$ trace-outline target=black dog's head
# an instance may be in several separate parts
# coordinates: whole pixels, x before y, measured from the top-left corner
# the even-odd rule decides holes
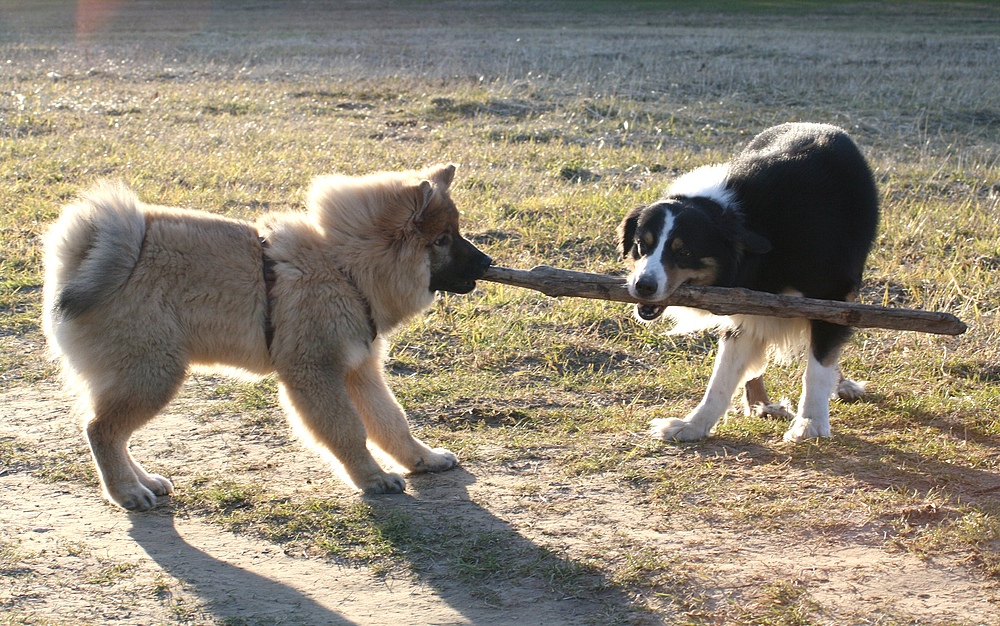
[[[665,198],[653,204],[636,208],[625,217],[618,229],[621,253],[632,269],[627,281],[628,290],[633,297],[651,302],[663,301],[679,286],[685,283],[712,285],[724,284],[735,273],[737,265],[745,253],[762,254],[772,249],[769,241],[746,228],[741,213],[706,198],[678,196]],[[654,320],[662,314],[665,307],[658,304],[639,304],[635,310],[642,320]]]

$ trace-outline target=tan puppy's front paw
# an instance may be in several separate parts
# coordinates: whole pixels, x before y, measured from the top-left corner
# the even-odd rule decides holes
[[[140,475],[139,479],[143,486],[150,490],[156,496],[165,496],[173,494],[173,486],[169,479],[159,474],[145,474],[144,476]]]
[[[129,511],[134,511],[138,512],[150,510],[157,504],[157,496],[151,491],[137,481],[133,483],[124,485],[119,485],[113,488],[109,485],[106,489],[107,496],[117,505]]]
[[[381,473],[383,474],[373,477],[364,484],[358,485],[365,495],[394,494],[403,493],[406,485],[405,481],[399,474],[393,473]]]
[[[419,457],[416,463],[410,470],[412,473],[439,472],[450,470],[458,464],[458,460],[456,455],[448,450],[443,448],[430,449]]]

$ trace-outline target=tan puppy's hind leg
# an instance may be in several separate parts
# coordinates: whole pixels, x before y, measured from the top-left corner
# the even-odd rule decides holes
[[[794,418],[794,413],[785,401],[771,402],[764,383],[763,375],[761,375],[746,381],[745,385],[743,406],[745,415],[750,416],[780,418],[790,420]]]
[[[750,379],[745,382],[744,395],[744,413],[751,416],[760,407],[769,405],[770,401],[762,375]]]
[[[140,511],[147,510],[155,506],[157,496],[169,495],[174,489],[166,477],[146,472],[132,457],[128,449],[128,443],[132,433],[150,420],[166,405],[175,393],[183,376],[182,372],[175,380],[164,380],[160,390],[150,389],[149,384],[140,392],[130,388],[127,382],[116,385],[108,385],[107,390],[96,394],[92,399],[93,414],[86,424],[86,434],[105,493],[114,502],[126,509]]]

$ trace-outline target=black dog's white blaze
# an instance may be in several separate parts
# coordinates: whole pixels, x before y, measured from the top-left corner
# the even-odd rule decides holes
[[[710,284],[716,281],[716,255],[725,253],[719,245],[712,216],[737,212],[733,193],[726,188],[728,165],[703,167],[683,176],[673,183],[659,203],[637,210],[634,226],[634,244],[631,250],[633,270],[628,279],[627,288],[634,297],[654,302],[663,300],[684,282]],[[650,321],[660,316],[665,310],[665,306],[644,303],[636,306],[636,313],[642,320]]]
[[[627,287],[631,295],[638,298],[655,301],[665,299],[668,281],[662,260],[666,245],[669,241],[674,221],[674,213],[665,205],[661,205],[643,215],[643,220],[638,226],[632,252],[635,263],[633,271],[628,278]],[[636,312],[640,318],[647,321],[654,320],[664,312],[665,306],[650,304],[636,304]]]

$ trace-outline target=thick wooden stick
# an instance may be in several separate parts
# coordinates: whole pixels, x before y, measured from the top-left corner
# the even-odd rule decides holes
[[[967,325],[950,313],[886,307],[773,294],[744,289],[689,285],[682,285],[664,301],[651,304],[697,308],[719,315],[745,314],[787,318],[806,318],[861,328],[881,328],[951,335],[959,335],[966,331]],[[556,269],[548,266],[539,266],[527,271],[494,266],[489,268],[483,279],[490,281],[532,289],[554,297],[568,296],[633,303],[644,302],[629,295],[623,277]]]

